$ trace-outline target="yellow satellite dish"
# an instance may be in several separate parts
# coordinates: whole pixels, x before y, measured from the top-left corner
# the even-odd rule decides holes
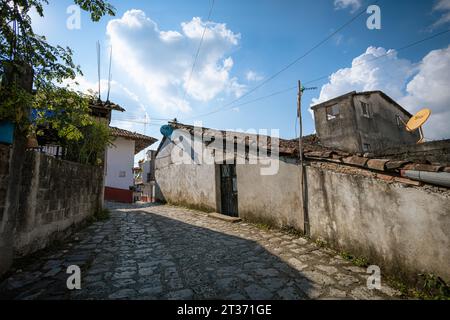
[[[422,127],[427,121],[431,115],[431,110],[429,109],[424,109],[420,111],[410,119],[406,126],[407,131],[411,132],[416,130]]]
[[[427,122],[430,117],[432,113],[430,109],[423,109],[416,114],[410,119],[406,125],[406,130],[409,132],[413,132],[417,130],[419,130],[420,135],[421,139],[417,142],[422,144],[425,140],[423,132],[423,125]]]

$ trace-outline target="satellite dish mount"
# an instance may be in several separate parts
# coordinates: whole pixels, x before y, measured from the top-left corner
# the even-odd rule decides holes
[[[423,109],[417,113],[406,123],[403,122],[408,132],[414,132],[418,130],[420,135],[420,140],[416,143],[420,144],[425,142],[425,139],[423,129],[423,125],[427,122],[430,117],[432,113],[430,109]]]

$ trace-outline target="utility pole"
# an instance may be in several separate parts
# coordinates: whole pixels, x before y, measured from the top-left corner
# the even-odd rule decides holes
[[[303,88],[301,81],[298,81],[298,106],[297,115],[299,122],[300,133],[299,138],[299,149],[300,171],[301,198],[303,220],[304,218],[304,232],[306,236],[310,236],[310,231],[309,216],[307,204],[307,190],[305,170],[303,152],[303,130],[302,107],[302,98],[304,90],[314,90],[318,88]]]

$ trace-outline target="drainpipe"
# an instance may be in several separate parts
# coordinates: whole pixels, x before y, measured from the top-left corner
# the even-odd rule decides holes
[[[406,170],[402,170],[401,173],[402,176],[405,177],[415,180],[436,185],[442,186],[450,188],[450,173],[444,172],[430,172],[420,171]]]

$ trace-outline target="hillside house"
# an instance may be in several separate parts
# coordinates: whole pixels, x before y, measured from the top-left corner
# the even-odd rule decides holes
[[[322,144],[327,147],[334,148],[350,152],[365,153],[375,153],[390,147],[404,145],[411,145],[415,144],[420,140],[420,136],[419,132],[409,132],[405,129],[405,125],[412,116],[411,114],[391,98],[381,91],[370,91],[368,92],[352,92],[325,102],[319,104],[312,107],[314,114],[316,130]]]

